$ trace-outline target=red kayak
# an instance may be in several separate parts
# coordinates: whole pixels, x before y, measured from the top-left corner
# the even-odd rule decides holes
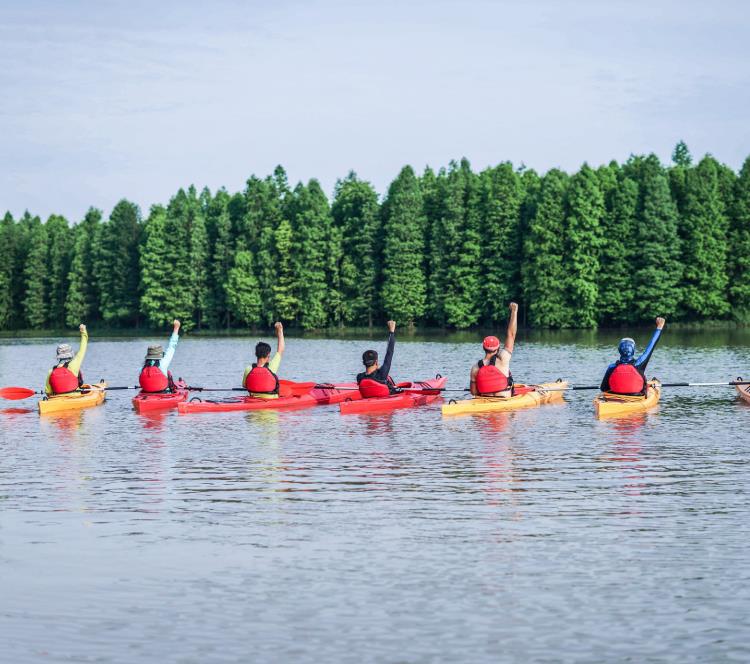
[[[361,399],[356,383],[318,385],[303,394],[273,399],[267,399],[249,396],[243,396],[218,400],[208,400],[204,398],[195,398],[188,402],[178,403],[178,410],[179,414],[193,413],[243,411],[260,410],[288,410],[340,403],[346,399],[357,400]]]
[[[188,395],[187,384],[181,380],[175,383],[176,390],[174,392],[154,393],[146,393],[142,391],[132,399],[134,409],[139,413],[150,412],[175,408],[181,403],[187,401]]]
[[[444,387],[447,381],[446,377],[438,376],[434,379],[425,381],[399,384],[399,388],[405,391],[389,396],[355,400],[344,400],[339,406],[341,414],[350,414],[378,412],[421,406],[435,401],[440,398],[441,394],[440,390]]]

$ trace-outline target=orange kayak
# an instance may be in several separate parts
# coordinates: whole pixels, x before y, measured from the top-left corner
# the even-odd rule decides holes
[[[438,377],[427,381],[407,383],[402,386],[403,391],[390,396],[353,400],[346,400],[339,404],[340,414],[356,414],[374,412],[380,412],[413,407],[424,405],[435,401],[441,397],[441,391],[447,381],[447,377]]]

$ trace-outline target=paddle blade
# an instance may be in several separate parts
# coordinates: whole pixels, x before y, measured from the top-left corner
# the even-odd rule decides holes
[[[0,398],[11,400],[19,400],[28,398],[34,395],[35,391],[31,389],[19,387],[6,387],[4,388],[0,388]]]
[[[316,382],[297,382],[286,380],[280,380],[279,395],[281,397],[302,396],[309,393],[316,386]]]

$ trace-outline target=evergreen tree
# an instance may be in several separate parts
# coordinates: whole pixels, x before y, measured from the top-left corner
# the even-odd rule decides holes
[[[599,260],[602,268],[599,279],[599,294],[598,307],[600,319],[607,324],[631,322],[633,318],[632,264],[636,250],[635,241],[636,217],[638,208],[639,192],[637,182],[623,174],[616,182],[614,188],[609,188],[605,201],[606,212],[603,218],[602,226],[604,239]]]
[[[311,180],[306,187],[300,183],[295,189],[289,207],[295,241],[293,256],[293,262],[296,281],[294,288],[297,300],[303,304],[300,310],[300,323],[305,330],[324,327],[328,321],[328,300],[329,296],[326,269],[328,260],[331,218],[327,199],[317,180]]]
[[[426,310],[426,297],[424,259],[426,221],[423,210],[423,202],[418,180],[412,168],[408,166],[403,168],[397,177],[391,184],[382,209],[384,242],[383,253],[383,274],[382,301],[386,315],[411,326],[423,316]]]
[[[48,323],[55,328],[65,327],[66,315],[65,307],[68,291],[70,272],[73,233],[65,217],[52,214],[46,223],[46,229],[48,240],[47,275],[48,313]]]
[[[229,273],[235,263],[235,240],[229,208],[231,197],[223,188],[217,192],[215,197],[204,203],[204,211],[210,255],[208,271],[211,277],[211,285],[208,295],[208,316],[210,324],[214,326],[223,325],[228,328],[231,322],[231,309],[225,285],[228,283]]]
[[[289,320],[295,320],[299,311],[300,303],[296,295],[297,282],[292,255],[294,243],[291,223],[286,219],[282,219],[278,226],[273,232],[273,248],[276,256],[275,277],[272,288],[273,298],[273,310],[278,319]]]
[[[483,282],[483,300],[487,322],[496,323],[506,319],[508,302],[517,299],[520,292],[521,246],[520,222],[523,193],[520,178],[510,163],[506,162],[485,171],[481,174],[482,186],[480,209],[482,248],[482,256],[479,264]]]
[[[70,271],[70,281],[65,306],[67,326],[76,327],[82,322],[90,322],[98,317],[100,309],[100,297],[94,267],[98,250],[101,219],[101,212],[94,208],[90,208],[81,223],[76,226],[73,233],[74,237]]]
[[[675,165],[686,169],[690,167],[692,163],[692,156],[685,142],[681,140],[675,145],[672,155],[672,160]]]
[[[522,277],[524,299],[528,308],[528,322],[535,327],[548,327],[557,328],[570,326],[570,312],[565,302],[566,268],[564,260],[565,197],[568,180],[567,175],[560,170],[552,169],[542,178],[537,200],[534,205],[534,215],[530,220],[524,244],[524,256]]]
[[[13,300],[14,270],[16,246],[16,232],[15,221],[10,213],[6,212],[0,224],[0,329],[7,329],[11,327],[14,317]]]
[[[100,240],[95,265],[95,270],[101,293],[101,317],[106,323],[131,324],[137,321],[139,298],[139,250],[141,230],[141,217],[139,207],[123,198],[114,208],[108,221],[102,224],[100,231]]]
[[[681,141],[677,143],[672,154],[673,167],[668,170],[671,193],[679,214],[683,216],[685,208],[687,184],[686,179],[692,163],[692,157],[685,143]]]
[[[452,162],[448,173],[441,171],[437,181],[437,199],[434,212],[437,216],[432,220],[430,238],[430,266],[429,297],[434,319],[441,325],[447,324],[459,328],[465,328],[477,323],[481,312],[481,280],[477,269],[482,257],[482,246],[479,228],[481,185],[480,178],[472,172],[468,161],[464,159],[460,164]]]
[[[356,175],[351,171],[345,180],[337,182],[332,209],[334,227],[341,230],[341,254],[340,272],[342,299],[342,315],[344,323],[372,325],[376,313],[380,264],[380,235],[381,225],[377,195],[370,183],[358,180]]]
[[[682,308],[690,319],[718,318],[725,316],[729,310],[727,295],[728,278],[727,273],[727,237],[728,225],[720,188],[718,165],[713,158],[707,156],[694,168],[687,172],[685,208],[681,226],[682,246],[682,263],[684,267],[682,290]]]
[[[733,317],[737,320],[746,323],[750,322],[750,156],[743,165],[736,183],[733,210],[731,219],[729,263],[730,286],[729,290],[732,306]]]
[[[23,303],[24,317],[28,326],[33,329],[40,329],[44,327],[47,321],[48,305],[46,287],[46,277],[48,254],[48,242],[46,229],[37,216],[30,235],[30,244],[24,271],[25,288],[25,297]]]
[[[633,312],[635,321],[642,322],[652,320],[655,315],[670,317],[675,314],[680,297],[679,283],[683,272],[679,261],[680,243],[677,228],[677,210],[671,197],[667,176],[657,157],[653,154],[646,157],[631,158],[625,168],[625,175],[632,176],[639,184],[639,200],[634,237],[638,240],[632,263]]]
[[[189,245],[184,215],[188,203],[186,193],[181,189],[166,209],[161,206],[153,206],[143,229],[140,253],[141,277],[141,311],[153,327],[164,327],[176,318],[182,320],[184,329],[192,326],[194,309],[191,281],[185,277],[191,272]]]
[[[262,304],[258,287],[258,282],[254,273],[253,258],[252,253],[246,250],[241,250],[234,256],[234,265],[229,271],[226,284],[227,300],[235,317],[248,325],[253,326],[260,322]]]

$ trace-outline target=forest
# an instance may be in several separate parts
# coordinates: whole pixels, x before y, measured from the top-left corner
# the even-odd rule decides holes
[[[84,323],[105,328],[157,328],[179,317],[187,329],[261,328],[278,319],[304,330],[374,325],[392,317],[401,324],[456,329],[497,325],[506,319],[508,301],[520,302],[522,323],[533,328],[591,328],[645,323],[657,315],[684,322],[727,321],[750,323],[750,157],[738,173],[708,154],[695,164],[685,143],[679,142],[667,166],[651,153],[595,168],[585,164],[572,175],[555,168],[543,174],[505,162],[476,173],[465,160],[419,174],[406,165],[382,195],[353,172],[337,183],[331,201],[315,179],[292,187],[280,166],[267,178],[249,177],[243,191],[180,189],[166,205],[153,205],[145,218],[136,204],[122,199],[107,217],[92,207],[77,224],[55,214],[44,221],[27,211],[17,220],[8,212],[0,223],[0,330],[59,329]]]

